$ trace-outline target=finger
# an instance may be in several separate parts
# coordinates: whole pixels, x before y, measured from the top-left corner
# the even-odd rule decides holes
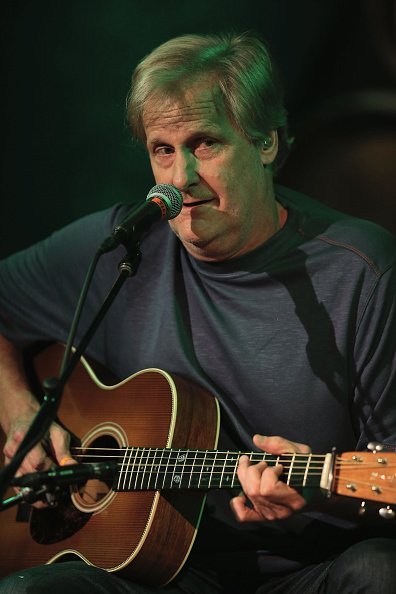
[[[281,480],[280,479],[283,472],[283,467],[281,465],[269,468],[263,473],[260,486],[260,492],[261,496],[267,499],[268,503],[272,506],[278,506],[289,509],[291,511],[296,511],[302,508],[306,503],[305,499],[294,489]]]
[[[267,504],[264,502],[255,506],[251,504],[250,500],[246,498],[244,494],[242,494],[232,499],[230,503],[233,512],[237,521],[242,522],[273,521],[271,520],[284,519],[291,515],[292,511],[286,507],[274,504]]]
[[[60,466],[64,466],[73,464],[77,464],[77,461],[69,455],[65,455],[60,459],[59,464]]]
[[[53,455],[57,463],[61,466],[78,463],[72,456],[70,450],[70,434],[66,431],[59,425],[57,423],[53,423],[50,429],[51,440],[53,452]]]
[[[231,499],[230,503],[231,507],[236,519],[240,522],[251,521],[257,521],[258,515],[256,511],[248,504],[248,500],[242,492],[241,494]]]
[[[48,451],[39,443],[32,449],[26,457],[24,461],[24,465],[28,464],[31,469],[32,467],[32,471],[42,471],[49,470],[53,465],[53,461],[50,456]]]
[[[24,462],[15,473],[15,478],[20,477],[30,472],[35,472],[31,465],[24,461]],[[43,509],[49,506],[43,501],[37,501],[31,505],[38,509]],[[22,488],[13,486],[12,489],[17,495]],[[5,455],[5,464],[9,464],[12,460]]]
[[[283,466],[280,464],[275,466],[260,468],[258,473],[256,473],[256,465],[250,466],[245,476],[241,482],[245,494],[252,503],[254,507],[257,511],[262,511],[263,507],[277,510],[276,517],[283,517],[283,513],[279,514],[280,508],[286,508],[294,511],[303,507],[305,501],[297,491],[281,480],[284,470]]]
[[[276,497],[276,489],[278,489],[279,478],[283,471],[283,466],[269,467],[264,463],[260,463],[250,466],[246,472],[241,471],[241,475],[238,474],[245,495],[253,502],[264,497],[271,498]]]
[[[262,472],[260,482],[260,494],[265,496],[273,491],[276,487],[279,488],[286,484],[279,480],[284,470],[283,465],[279,464],[271,467],[268,467]]]
[[[18,470],[23,473],[39,471],[49,469],[53,463],[42,446],[38,443],[24,458]],[[8,440],[4,449],[4,453],[6,458],[6,463],[9,463],[14,456],[18,448],[19,443],[11,438]]]
[[[263,436],[258,434],[253,437],[253,441],[255,445],[261,449],[273,454],[294,453],[302,453],[302,454],[311,452],[311,448],[305,444],[290,441],[283,438],[279,436]]]
[[[14,457],[24,439],[31,422],[30,418],[28,419],[22,417],[16,421],[9,431],[3,451],[7,459],[10,460]],[[51,461],[43,445],[45,441],[45,439],[30,450],[22,462],[21,466],[25,472],[33,472],[48,469],[51,465]]]
[[[237,472],[238,478],[245,491],[245,486],[248,481],[250,482],[255,481],[259,482],[263,472],[267,467],[267,463],[263,461],[258,463],[253,464],[248,456],[244,455],[240,457],[238,465]]]

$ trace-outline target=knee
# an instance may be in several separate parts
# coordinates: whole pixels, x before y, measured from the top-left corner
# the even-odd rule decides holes
[[[374,538],[357,543],[342,553],[331,566],[327,579],[328,592],[366,592],[372,594],[394,594],[396,581],[396,540],[387,538]]]
[[[22,572],[12,574],[0,580],[0,594],[24,594],[27,590],[29,580],[25,581],[25,577]]]
[[[0,582],[0,594],[42,594],[45,592],[56,592],[56,594],[69,594],[72,592],[79,594],[79,578],[85,567],[88,567],[83,563],[78,561],[46,565],[41,565],[24,570],[19,571],[11,574]]]

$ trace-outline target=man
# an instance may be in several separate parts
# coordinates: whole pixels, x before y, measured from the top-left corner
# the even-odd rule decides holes
[[[139,64],[134,74],[127,108],[132,130],[146,145],[156,182],[176,186],[185,198],[181,213],[167,225],[157,226],[141,242],[143,260],[138,273],[121,292],[87,351],[121,378],[148,367],[158,367],[205,386],[221,402],[223,423],[220,442],[242,451],[261,450],[274,454],[341,451],[365,448],[370,440],[381,442],[386,450],[393,450],[396,442],[396,408],[394,402],[396,375],[395,288],[396,239],[370,223],[349,218],[289,190],[274,186],[273,176],[288,150],[285,112],[271,62],[263,44],[252,35],[201,36],[187,35],[162,44]],[[302,494],[281,480],[282,465],[253,464],[242,455],[237,473],[244,493],[211,492],[196,543],[185,567],[164,590],[170,593],[267,592],[393,592],[396,544],[394,538],[373,538],[353,522],[337,522],[327,515],[305,514]],[[2,263],[0,282],[3,319],[1,412],[2,426],[8,437],[4,451],[8,462],[38,407],[21,373],[16,350],[38,340],[65,341],[79,289],[94,251],[127,211],[119,206],[74,223],[37,246]],[[55,586],[59,591],[161,592],[74,561],[26,571],[4,580],[3,591],[45,591]],[[84,328],[108,291],[123,252],[121,248],[101,258],[80,327]],[[54,422],[50,432],[54,460],[59,463],[70,454],[68,434]],[[39,445],[25,459],[18,474],[49,468],[54,462]]]

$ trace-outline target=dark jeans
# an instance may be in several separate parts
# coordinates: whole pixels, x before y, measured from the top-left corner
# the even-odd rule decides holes
[[[334,560],[312,565],[291,573],[268,577],[262,576],[260,587],[247,586],[248,578],[243,562],[237,569],[233,568],[231,574],[240,575],[239,584],[237,578],[231,582],[228,576],[200,572],[191,568],[182,571],[170,585],[163,588],[150,587],[136,584],[104,571],[77,561],[48,565],[12,574],[0,582],[0,593],[5,594],[92,594],[152,594],[156,593],[179,594],[278,594],[286,593],[297,594],[396,594],[396,539],[374,538],[353,545]]]

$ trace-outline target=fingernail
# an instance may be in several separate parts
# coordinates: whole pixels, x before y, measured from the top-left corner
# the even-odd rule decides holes
[[[60,466],[68,465],[70,463],[75,463],[75,460],[71,457],[67,455],[65,457],[64,455],[60,461]]]
[[[257,437],[259,441],[264,441],[266,438],[267,437],[259,434],[257,434],[256,439]]]

